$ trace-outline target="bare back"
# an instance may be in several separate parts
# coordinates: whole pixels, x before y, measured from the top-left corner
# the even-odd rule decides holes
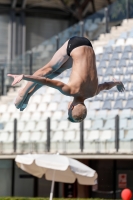
[[[95,54],[92,47],[86,46],[81,46],[72,50],[71,54],[69,55],[72,57],[73,61],[72,70],[68,84],[71,88],[71,94],[73,94],[73,96],[82,96],[83,100],[84,99],[94,96],[96,93],[98,85],[98,81],[97,74],[95,58]]]

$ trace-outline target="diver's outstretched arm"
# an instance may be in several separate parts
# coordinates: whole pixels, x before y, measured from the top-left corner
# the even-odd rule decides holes
[[[69,56],[67,54],[67,47],[68,41],[66,41],[62,47],[57,51],[56,52],[53,56],[51,60],[43,67],[36,71],[33,75],[37,76],[46,77],[47,77],[52,74],[52,73],[57,71],[69,58]],[[24,94],[32,91],[31,88],[35,89],[34,88],[34,87],[36,84],[32,82],[28,82],[27,85],[26,85],[21,93],[24,93],[20,95],[26,95]]]
[[[115,86],[116,86],[118,91],[120,92],[124,92],[125,90],[124,86],[122,82],[115,79],[114,78],[112,82],[106,82],[98,85],[98,87],[96,95],[100,93],[101,91],[105,90],[109,90]]]
[[[41,86],[44,85],[57,89],[62,93],[67,95],[69,96],[71,95],[70,88],[68,85],[60,81],[56,80],[52,80],[48,78],[38,76],[30,75],[17,75],[9,74],[7,75],[11,77],[15,79],[14,80],[12,84],[12,86],[16,85],[18,83],[22,80],[32,81],[34,83],[41,85]]]
[[[48,77],[59,69],[69,58],[66,51],[67,49],[68,40],[67,42],[65,42],[63,46],[56,52],[50,61],[50,62],[40,69],[36,71],[33,75],[43,77]],[[36,83],[29,81],[26,85],[21,91],[18,95],[15,102],[15,105],[18,109],[22,107],[23,103],[25,100],[28,94],[31,93],[31,95],[30,96],[42,86],[40,84],[38,87],[37,83]]]

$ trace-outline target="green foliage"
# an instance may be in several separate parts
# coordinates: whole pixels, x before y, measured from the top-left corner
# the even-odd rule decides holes
[[[111,5],[111,9],[109,15],[110,15],[110,19],[113,20],[121,20],[125,18],[126,16],[126,0],[119,0],[115,2]]]
[[[0,200],[49,200],[49,198],[35,198],[21,197],[0,197]]]
[[[0,197],[0,200],[49,200],[49,198],[35,198],[21,197]],[[103,199],[95,198],[96,199],[90,198],[71,198],[73,199],[69,198],[53,198],[53,200],[105,200],[107,199]]]

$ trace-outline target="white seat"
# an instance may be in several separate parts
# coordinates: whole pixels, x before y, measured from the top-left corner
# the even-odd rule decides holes
[[[12,143],[14,140],[14,133],[10,133],[8,138],[6,142],[8,143]],[[18,138],[18,133],[17,136]]]
[[[0,113],[5,113],[8,107],[6,104],[2,104],[1,106],[0,104]]]
[[[58,104],[58,109],[56,109],[60,111],[64,111],[68,110],[68,103],[66,102],[60,102],[62,103]]]
[[[113,133],[112,130],[105,130],[101,132],[99,140],[102,142],[109,140],[111,140],[113,135],[111,134]]]
[[[56,131],[55,133],[54,131],[53,137],[51,139],[52,142],[62,141],[64,138],[64,131]]]
[[[62,99],[62,102],[71,102],[73,100],[71,98],[73,97],[67,96],[64,95]]]
[[[18,139],[18,143],[23,143],[24,142],[29,143],[30,142],[30,138],[31,134],[30,132],[24,132],[26,131],[22,132],[19,138]]]
[[[53,120],[55,121],[51,120],[51,130],[55,131],[58,125],[58,121]]]
[[[67,84],[69,80],[69,78],[67,77],[63,77],[61,81]]]
[[[5,125],[4,129],[1,131],[7,132],[5,131],[9,132],[7,131],[12,132],[13,132],[14,123],[12,122],[7,122]]]
[[[75,130],[79,131],[80,129],[80,123],[69,123],[69,124],[68,130],[71,131],[69,130],[73,131]]]
[[[106,130],[110,130],[111,128],[111,130],[114,129],[115,129],[115,120],[113,119],[108,120],[106,121],[104,126],[103,129]]]
[[[40,96],[41,94],[44,95],[46,91],[46,86],[43,86],[35,92],[35,95],[39,94]]]
[[[133,38],[127,38],[125,45],[129,45],[133,44]]]
[[[123,129],[122,128],[119,132],[119,140],[123,140],[125,138],[125,134]],[[114,132],[112,140],[114,141],[115,139],[115,134]]]
[[[52,102],[61,102],[62,96],[61,94],[56,92],[52,99]]]
[[[42,97],[41,95],[33,95],[32,99],[32,103],[35,103],[40,104]]]
[[[106,119],[107,115],[107,110],[100,110],[96,113],[95,118],[96,119]]]
[[[93,124],[92,125],[91,129],[96,129],[94,130],[98,129],[102,129],[103,127],[103,120],[99,119],[100,120],[94,120]]]
[[[94,141],[98,140],[99,139],[99,135],[100,135],[98,130],[94,130],[96,131],[90,131],[87,138],[86,139],[86,140],[91,142]]]
[[[54,94],[56,91],[56,89],[52,88],[49,87],[47,90],[47,94]]]
[[[14,104],[12,104],[8,106],[7,111],[9,113],[14,113],[16,110],[16,108]]]
[[[95,49],[95,53],[96,55],[104,53],[103,52],[103,47],[98,47]]]
[[[49,94],[45,94],[42,98],[42,104],[43,102],[47,103],[51,102],[52,96]]]
[[[7,132],[1,132],[0,135],[0,142],[7,142],[9,137],[9,133]]]
[[[11,120],[11,115],[8,113],[3,113],[2,117],[1,115],[1,120],[0,121],[3,122],[7,122]]]
[[[119,114],[119,110],[117,109],[113,110],[111,110],[108,112],[107,119],[112,119],[116,117],[116,115],[118,115]]]
[[[119,128],[121,129],[125,129],[126,126],[127,128],[127,121],[128,123],[127,119],[121,119],[120,117],[120,123]]]
[[[16,119],[20,119],[21,113],[20,112],[16,112],[12,114],[11,118],[12,120]]]
[[[75,135],[76,137],[75,132],[76,131],[66,131],[64,135],[64,140],[68,142],[69,141],[74,141],[75,139]]]
[[[67,120],[68,118],[68,111],[66,111],[63,113],[62,120]],[[63,112],[63,111],[62,110],[62,112]]]
[[[40,142],[46,142],[47,138],[47,134],[46,131],[42,133],[42,136]]]
[[[18,121],[17,127],[17,131],[22,132],[24,130],[25,126],[26,123],[24,122]]]
[[[131,117],[131,109],[123,109],[120,114],[120,118],[127,118]]]
[[[24,129],[24,131],[34,131],[35,129],[36,123],[33,121],[29,121],[26,125]]]
[[[85,120],[84,123],[84,129],[87,130],[91,128],[91,120]]]
[[[75,141],[80,141],[80,134],[77,130],[76,135],[76,136],[74,140]],[[84,142],[88,136],[88,131],[84,130]]]
[[[52,113],[47,111],[46,110],[43,114],[42,112],[41,119],[42,120],[47,120],[47,118],[52,116]]]
[[[124,46],[125,44],[125,40],[121,38],[122,39],[118,39],[115,44],[115,46]]]
[[[36,126],[35,129],[35,131],[42,131],[42,132],[46,131],[46,121],[39,121]]]
[[[22,113],[20,120],[22,121],[26,121],[26,122],[30,120],[31,116],[30,113],[26,112]]]
[[[91,102],[89,106],[89,109],[92,110],[98,109],[98,111],[101,107],[100,103],[102,102],[98,101],[93,101],[95,102]]]
[[[88,110],[87,114],[86,119],[95,119],[95,117],[96,111],[94,110]]]
[[[58,124],[57,130],[67,130],[69,125],[68,119],[67,121],[65,120],[63,120],[59,122],[61,123]]]
[[[53,115],[52,116],[52,120],[61,120],[63,114],[62,111],[55,111]]]
[[[47,109],[47,111],[56,111],[58,106],[58,103],[54,102],[50,103]]]
[[[125,134],[125,138],[124,139],[128,141],[133,140],[133,133],[132,135],[133,131],[132,130],[128,130],[126,136]]]
[[[36,132],[32,132],[31,134],[30,141],[33,142],[39,142],[40,141],[42,132],[38,132],[40,131]]]
[[[45,112],[47,108],[47,104],[46,103],[42,103],[38,106],[36,111],[39,112]]]
[[[42,113],[38,112],[35,111],[31,116],[30,120],[33,121],[37,121],[38,122],[41,118],[41,114]]]
[[[36,108],[37,108],[37,104],[34,103],[29,105],[28,106],[26,109],[27,112],[31,112],[31,113],[35,112]]]

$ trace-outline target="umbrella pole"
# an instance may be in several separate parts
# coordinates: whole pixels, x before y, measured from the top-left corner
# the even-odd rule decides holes
[[[53,172],[53,176],[51,188],[50,196],[50,200],[54,199],[53,198],[54,186],[55,180],[54,182],[55,173],[55,169]]]

